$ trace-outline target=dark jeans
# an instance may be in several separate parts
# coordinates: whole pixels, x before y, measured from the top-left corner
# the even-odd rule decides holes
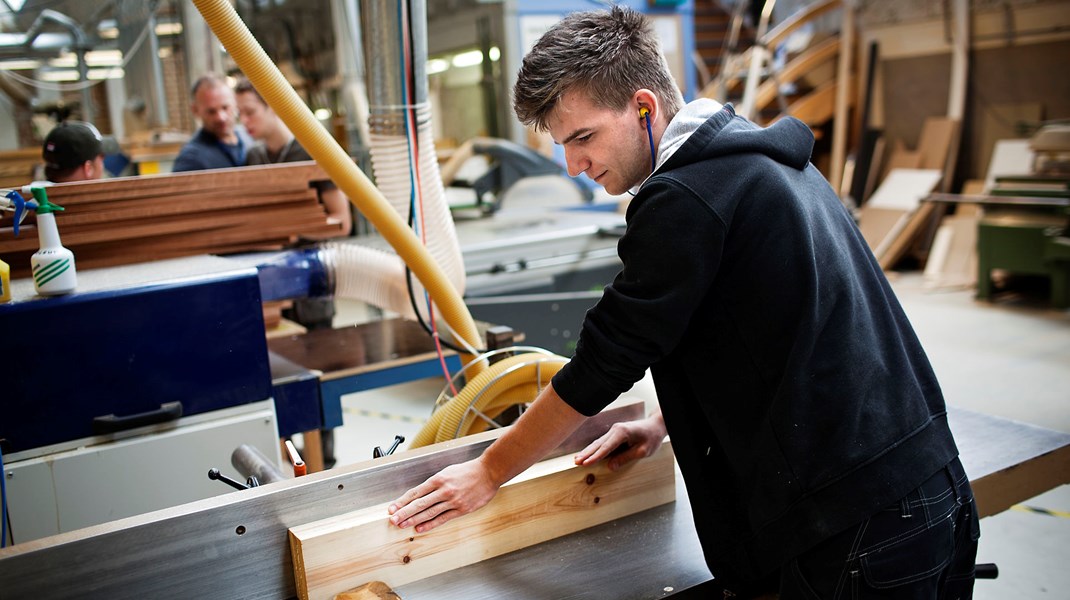
[[[972,597],[979,525],[972,491],[960,462],[957,458],[910,494],[861,523],[827,540],[789,562],[781,571],[780,600],[867,600],[872,599],[921,600],[966,600]]]

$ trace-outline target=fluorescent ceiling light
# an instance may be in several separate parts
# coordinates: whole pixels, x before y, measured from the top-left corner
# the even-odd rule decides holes
[[[314,115],[317,120],[323,121],[331,118],[332,114],[331,110],[327,108],[319,108],[314,111]]]
[[[162,23],[158,23],[155,27],[155,32],[157,36],[162,36],[177,35],[182,33],[183,29],[182,23],[178,22],[164,22]]]
[[[78,72],[73,70],[56,70],[54,71],[47,71],[40,74],[39,78],[44,81],[51,82],[69,82],[78,81],[80,77]]]
[[[451,62],[454,67],[462,67],[473,66],[481,64],[483,59],[482,51],[474,50],[455,55]]]
[[[0,70],[26,70],[35,69],[41,66],[41,61],[25,59],[18,60],[0,61]]]
[[[86,61],[87,65],[92,67],[109,66],[114,66],[122,63],[122,52],[116,49],[109,50],[96,50],[86,52]],[[57,57],[48,61],[49,66],[63,69],[75,68],[78,64],[77,57],[74,53],[66,52]]]
[[[121,64],[123,56],[121,51],[116,49],[109,50],[97,50],[86,52],[86,61],[89,66],[115,66]]]
[[[76,82],[80,80],[80,75],[76,70],[66,69],[61,70],[45,71],[39,75],[39,80],[50,82]],[[88,74],[88,80],[120,79],[126,75],[123,69],[110,68],[102,69],[89,69]]]
[[[496,46],[490,48],[488,52],[489,58],[493,61],[497,62],[500,58],[500,49]]]
[[[427,74],[430,75],[440,73],[449,69],[449,62],[444,59],[431,59],[427,61],[425,69]]]
[[[48,64],[49,66],[57,68],[72,68],[77,66],[77,57],[72,53],[67,52],[62,54],[57,58],[49,59]]]
[[[103,69],[90,69],[88,72],[88,79],[92,80],[115,79],[122,79],[125,75],[125,70],[118,68],[107,68]]]

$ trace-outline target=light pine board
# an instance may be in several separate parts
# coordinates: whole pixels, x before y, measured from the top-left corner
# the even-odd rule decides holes
[[[329,599],[341,592],[372,581],[381,581],[392,588],[438,574],[675,501],[675,468],[670,443],[666,442],[653,457],[631,463],[616,472],[610,472],[603,462],[590,467],[575,467],[571,454],[540,462],[506,484],[486,507],[423,534],[393,526],[387,520],[387,504],[382,504],[289,529],[297,591],[301,599]]]

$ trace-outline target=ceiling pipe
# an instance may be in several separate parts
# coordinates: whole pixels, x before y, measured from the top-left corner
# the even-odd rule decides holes
[[[88,81],[88,66],[86,62],[86,53],[90,46],[88,39],[77,22],[66,15],[51,9],[43,9],[27,32],[21,46],[27,50],[32,49],[33,44],[48,23],[54,23],[66,29],[71,35],[73,43],[73,49],[77,57],[77,66],[81,81]],[[81,88],[82,104],[82,120],[92,122],[94,117],[89,86]]]

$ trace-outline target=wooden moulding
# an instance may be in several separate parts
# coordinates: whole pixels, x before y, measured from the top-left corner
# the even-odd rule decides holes
[[[302,237],[317,239],[341,235],[340,225],[329,220],[314,183],[327,178],[316,162],[304,162],[56,184],[48,188],[49,198],[66,209],[55,216],[65,246],[76,254],[79,269],[94,268],[194,255],[280,249]],[[0,256],[12,266],[12,278],[29,277],[29,257],[38,247],[35,219],[31,214],[22,225],[21,235],[15,239],[12,226],[0,224]]]
[[[628,464],[616,472],[610,472],[604,462],[588,467],[575,467],[571,454],[540,462],[506,484],[486,507],[423,534],[393,526],[387,520],[387,503],[288,529],[296,584],[300,599],[326,599],[370,581],[381,581],[392,588],[455,569],[675,501],[675,471],[671,445],[667,441],[654,456]]]

